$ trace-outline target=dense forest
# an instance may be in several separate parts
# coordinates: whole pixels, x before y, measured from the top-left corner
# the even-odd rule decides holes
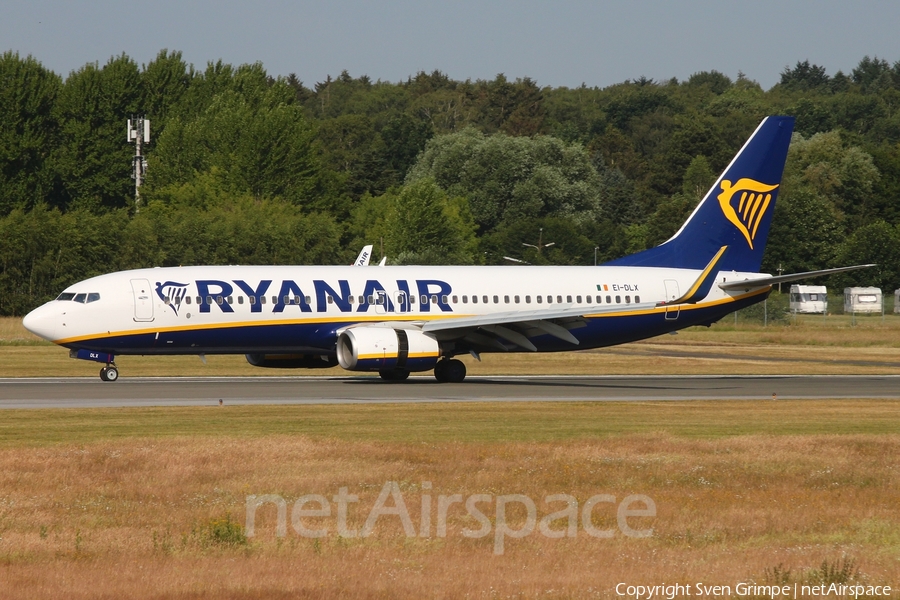
[[[348,264],[366,242],[393,264],[506,264],[505,255],[534,264],[594,264],[658,244],[673,233],[764,116],[790,114],[798,118],[764,264],[766,272],[794,272],[862,262],[879,262],[878,269],[832,278],[829,285],[870,284],[892,291],[900,284],[900,63],[865,56],[849,75],[804,61],[782,70],[780,82],[768,91],[739,73],[736,80],[718,72],[698,72],[685,81],[638,78],[604,88],[543,88],[529,78],[455,81],[440,72],[420,73],[396,84],[344,73],[309,87],[295,77],[270,77],[261,64],[235,66],[216,62],[201,70],[184,62],[180,53],[162,50],[150,64],[139,65],[125,54],[75,70],[65,78],[12,51],[0,55],[0,315],[23,314],[76,280],[126,268],[199,264]],[[151,120],[151,142],[144,147],[149,170],[136,205],[132,172],[133,145],[126,141],[126,119],[139,115]]]

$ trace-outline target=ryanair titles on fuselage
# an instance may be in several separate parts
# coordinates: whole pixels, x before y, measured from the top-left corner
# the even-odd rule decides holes
[[[281,313],[289,306],[298,306],[302,312],[314,312],[311,304],[315,303],[315,312],[326,312],[330,298],[335,307],[342,312],[350,313],[354,312],[365,313],[374,305],[382,305],[387,312],[408,312],[412,311],[410,299],[411,295],[426,299],[419,302],[419,312],[431,312],[433,306],[435,311],[453,312],[445,298],[453,291],[450,284],[444,281],[432,279],[414,280],[415,292],[411,292],[410,282],[406,280],[396,280],[398,293],[393,297],[378,280],[367,280],[361,293],[351,292],[349,280],[337,280],[337,289],[324,280],[312,280],[315,300],[294,280],[283,280],[277,284],[272,280],[268,279],[252,284],[240,279],[228,281],[212,279],[203,279],[194,281],[200,313],[209,313],[215,305],[224,313],[234,313],[234,305],[221,299],[241,293],[247,296],[251,313],[262,313],[268,306],[271,313]],[[171,281],[156,282],[156,292],[159,298],[166,303],[177,313],[184,301],[190,284]],[[363,296],[367,301],[354,302],[355,295]],[[267,304],[265,297],[273,297],[273,304]]]

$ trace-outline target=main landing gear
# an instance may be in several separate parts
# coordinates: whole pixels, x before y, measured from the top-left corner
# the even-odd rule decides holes
[[[443,383],[460,383],[465,379],[466,373],[466,369],[465,365],[462,361],[455,359],[446,359],[437,363],[434,369],[434,375],[437,381]]]
[[[437,363],[434,368],[434,374],[437,381],[441,383],[460,383],[465,379],[466,373],[466,369],[465,365],[462,361],[454,359],[444,359]],[[394,370],[383,370],[379,371],[380,377],[386,381],[404,381],[409,377],[410,371],[403,369],[396,369]]]
[[[104,367],[100,371],[100,379],[103,381],[108,381],[112,382],[117,380],[119,375],[116,365],[109,365]]]

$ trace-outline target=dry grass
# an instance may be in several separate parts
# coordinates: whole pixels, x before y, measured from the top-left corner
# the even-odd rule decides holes
[[[900,436],[751,436],[713,440],[691,440],[662,433],[560,443],[416,443],[321,440],[303,437],[135,439],[0,450],[0,584],[4,598],[283,598],[316,597],[378,598],[613,597],[615,583],[733,583],[764,577],[765,571],[780,564],[798,574],[846,556],[857,558],[862,577],[879,584],[900,582],[900,472],[890,457],[900,453]],[[245,547],[211,543],[201,525],[230,514],[242,524],[247,494],[279,494],[289,502],[306,493],[332,496],[345,486],[361,500],[350,512],[349,527],[360,528],[385,481],[398,481],[414,524],[420,524],[422,481],[432,482],[431,494],[524,494],[536,500],[539,517],[552,510],[541,499],[552,493],[572,494],[581,502],[595,494],[646,494],[656,501],[657,517],[632,519],[632,526],[655,530],[650,539],[588,537],[580,528],[576,539],[548,539],[538,534],[506,541],[506,553],[495,557],[492,538],[467,539],[460,530],[479,526],[461,510],[450,510],[447,537],[407,538],[395,517],[383,517],[371,538],[337,538],[334,519],[309,520],[307,527],[330,527],[330,535],[317,543],[292,531],[282,540],[274,536],[275,512],[271,505],[259,510],[256,535]],[[615,526],[612,510],[597,510],[597,527]],[[513,516],[511,526],[520,527],[523,515]]]

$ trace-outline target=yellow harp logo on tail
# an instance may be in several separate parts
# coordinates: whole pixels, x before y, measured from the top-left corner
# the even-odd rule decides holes
[[[747,178],[741,178],[733,186],[730,180],[721,180],[722,191],[717,197],[724,215],[745,237],[751,249],[753,249],[753,241],[760,223],[770,204],[772,197],[771,191],[776,189],[778,185],[769,185]],[[731,200],[740,193],[735,206]]]

